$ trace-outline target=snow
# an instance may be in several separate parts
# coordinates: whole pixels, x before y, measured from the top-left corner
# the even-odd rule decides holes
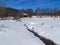
[[[34,29],[34,31],[38,33],[40,35],[52,40],[56,43],[60,45],[60,18],[38,18],[34,16],[35,17],[29,18],[23,18],[19,19],[22,21],[20,22],[21,21],[11,20],[0,20],[0,45],[45,45],[40,39],[36,37],[31,33],[28,31],[24,25],[26,24],[26,26],[30,29]]]
[[[34,31],[37,32],[40,35],[52,40],[56,43],[60,45],[60,24],[59,23],[60,23],[60,18],[36,18],[35,16],[34,18],[28,19],[27,18],[22,19],[23,20],[23,22],[27,22],[27,24],[29,24],[29,25],[27,25],[29,29],[31,29],[34,28]],[[31,22],[31,23],[28,22]],[[31,24],[31,23],[33,23]],[[30,28],[30,27],[32,27]]]
[[[43,45],[45,44],[41,41],[31,33],[25,29],[27,28],[25,27],[23,22],[12,20],[1,20],[0,23],[0,30],[3,30],[1,31],[0,32],[0,45]]]

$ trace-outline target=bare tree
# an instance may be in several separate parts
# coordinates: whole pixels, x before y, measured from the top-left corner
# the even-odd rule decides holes
[[[40,8],[38,6],[36,10],[35,11],[35,12],[38,18],[39,15],[40,17]]]
[[[0,2],[0,17],[3,19],[5,17],[6,11],[5,5],[6,6],[5,2]]]
[[[33,15],[33,10],[31,9],[27,9],[26,11],[29,17],[31,18]]]

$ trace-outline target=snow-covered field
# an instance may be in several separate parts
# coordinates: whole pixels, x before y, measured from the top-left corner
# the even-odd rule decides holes
[[[39,33],[38,34],[43,36],[52,40],[56,43],[60,45],[60,18],[40,18],[32,17],[34,18],[29,19],[31,18],[21,18],[21,23],[20,21],[10,20],[0,20],[0,45],[46,45],[40,40],[38,39],[40,38],[35,37],[33,34],[28,31],[24,25],[25,23],[28,27],[28,28],[32,29],[33,28],[35,32]]]

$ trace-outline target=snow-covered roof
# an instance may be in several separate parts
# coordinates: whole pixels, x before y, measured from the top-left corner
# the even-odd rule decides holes
[[[22,15],[27,15],[27,13],[22,13]]]

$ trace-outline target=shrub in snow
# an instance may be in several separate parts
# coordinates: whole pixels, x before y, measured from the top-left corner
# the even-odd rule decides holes
[[[6,28],[6,26],[2,24],[1,26],[2,28]]]
[[[54,26],[51,26],[51,28],[54,28]]]
[[[44,25],[44,23],[41,23],[41,25]]]
[[[0,31],[5,31],[8,27],[2,24],[0,27]]]
[[[29,24],[24,24],[24,25],[27,29],[31,29],[31,30],[35,28],[31,25]]]

